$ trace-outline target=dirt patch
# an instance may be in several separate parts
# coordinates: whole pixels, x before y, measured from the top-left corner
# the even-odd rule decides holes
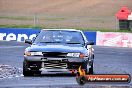
[[[7,78],[19,77],[22,76],[22,69],[9,66],[10,65],[6,65],[0,64],[0,79]]]
[[[0,0],[0,16],[11,16],[20,17],[18,16],[34,17],[37,13],[37,23],[38,25],[42,25],[46,27],[53,28],[97,28],[102,29],[100,28],[109,29],[115,29],[117,25],[116,20],[114,17],[117,12],[121,7],[122,6],[128,6],[132,11],[132,0]],[[26,23],[27,24],[32,25],[34,24],[34,20],[26,20],[20,19],[18,20],[4,19],[1,17],[0,20],[0,25],[7,24],[22,24],[22,25]],[[59,18],[60,17],[65,19],[57,20],[55,20]],[[100,19],[101,17],[101,20],[97,20]],[[46,20],[49,19],[51,20]],[[91,20],[92,18],[92,22]]]

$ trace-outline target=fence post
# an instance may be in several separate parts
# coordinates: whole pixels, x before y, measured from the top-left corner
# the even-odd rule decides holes
[[[119,22],[117,18],[116,19],[116,31],[120,30],[119,29]]]
[[[36,12],[34,15],[34,27],[37,27],[37,22],[38,24],[37,20],[38,21]]]

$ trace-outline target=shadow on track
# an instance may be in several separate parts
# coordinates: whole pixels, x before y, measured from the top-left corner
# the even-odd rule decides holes
[[[77,75],[75,74],[34,74],[31,76],[23,76],[26,77],[75,77]]]

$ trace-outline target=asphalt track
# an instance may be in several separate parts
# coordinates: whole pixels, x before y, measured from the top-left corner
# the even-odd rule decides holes
[[[84,87],[95,88],[97,87],[102,88],[106,87],[109,88],[114,87],[112,88],[118,87],[127,88],[132,87],[132,82],[128,83],[121,84],[117,84],[113,83],[114,84],[108,83],[88,83],[83,86],[78,85],[76,81],[75,76],[59,75],[52,75],[44,76],[44,75],[33,77],[24,77],[21,72],[21,75],[15,77],[7,78],[0,79],[0,86],[1,88],[5,87],[12,88],[19,88],[17,87],[24,88],[45,88],[49,87],[51,88],[53,87],[58,88],[62,87],[63,88],[69,88]],[[97,74],[128,74],[132,75],[132,48],[126,48],[108,47],[98,46],[94,46],[95,52],[94,69],[94,73]],[[13,42],[14,41],[10,42],[2,41],[0,43],[0,64],[3,64],[18,68],[22,70],[22,66],[24,49],[29,45],[23,43]]]

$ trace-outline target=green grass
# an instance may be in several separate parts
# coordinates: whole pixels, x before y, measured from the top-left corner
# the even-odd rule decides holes
[[[4,19],[17,20],[34,20],[34,17],[24,16],[0,16],[0,19]],[[59,21],[64,20],[66,19],[61,17],[51,18],[39,18],[35,17],[40,20],[54,21]]]
[[[53,28],[55,29],[59,28],[57,29],[62,29],[60,28],[65,29],[67,28],[63,27],[53,27],[45,26],[41,26],[27,25],[0,25],[0,28],[38,28],[43,29],[41,28],[45,29],[43,28],[47,29],[45,28],[49,29],[53,29]],[[95,31],[108,32],[125,32],[132,33],[132,31],[127,30],[127,29],[122,30],[118,30],[114,29],[116,30],[112,29],[101,29],[87,28],[73,28],[75,27],[71,28],[73,27],[67,27],[70,29],[76,29],[86,31]]]
[[[51,29],[55,28],[62,29],[60,28],[64,29],[62,28],[67,29],[65,28],[74,29],[82,30],[86,31],[84,30],[89,31],[95,31],[110,32],[125,32],[132,33],[132,31],[126,30],[128,29],[124,30],[126,29],[122,30],[110,29],[105,29],[91,28],[83,28],[79,27],[81,28],[77,27],[66,27],[54,26],[56,27],[52,26],[45,26],[47,25],[44,26],[40,25],[42,26],[38,25],[39,26],[31,25],[19,25],[13,24],[7,25],[9,24],[5,25],[0,25],[0,27],[9,28],[41,28],[39,29],[44,28],[50,28],[48,29],[52,28]],[[0,16],[0,19],[4,19],[17,20],[32,20],[35,18],[30,16],[29,17],[25,16]],[[39,18],[39,20],[54,21],[61,21],[66,19],[67,18],[60,17],[57,17],[53,18]],[[101,19],[94,19],[90,21],[102,21],[103,23],[103,20]]]
[[[132,31],[130,31],[126,29],[122,30],[112,29],[102,29],[90,28],[75,28],[75,29],[87,31],[95,31],[108,32],[125,32],[132,33]]]
[[[42,20],[54,21],[58,21],[65,20],[65,18],[59,17],[61,18],[57,17],[59,18],[43,18]]]
[[[0,19],[4,19],[17,20],[32,20],[34,19],[30,17],[20,16],[0,16]]]
[[[41,26],[37,26],[29,25],[0,25],[0,28],[43,28]]]

